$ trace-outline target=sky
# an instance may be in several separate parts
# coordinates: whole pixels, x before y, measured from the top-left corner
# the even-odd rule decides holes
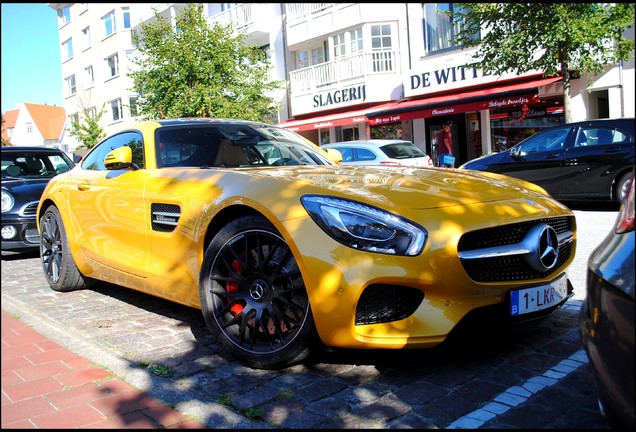
[[[45,3],[1,3],[1,87],[0,92],[2,113],[15,109],[16,103],[30,103],[63,106],[63,101],[59,38],[56,11]]]

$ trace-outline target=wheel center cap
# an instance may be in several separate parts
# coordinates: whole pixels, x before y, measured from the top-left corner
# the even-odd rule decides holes
[[[249,289],[249,293],[251,298],[256,301],[260,301],[265,297],[267,290],[267,285],[262,281],[259,280],[252,283]]]

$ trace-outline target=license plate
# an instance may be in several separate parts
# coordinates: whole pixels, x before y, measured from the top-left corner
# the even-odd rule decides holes
[[[548,284],[525,289],[511,291],[510,314],[514,316],[534,312],[551,307],[561,302],[567,295],[567,278],[565,275]]]

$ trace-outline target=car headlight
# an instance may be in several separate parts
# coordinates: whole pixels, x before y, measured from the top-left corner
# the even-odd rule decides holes
[[[422,252],[428,232],[423,228],[405,219],[383,210],[360,203],[348,200],[314,195],[308,195],[301,198],[301,202],[313,220],[331,237],[337,241],[351,248],[372,252],[395,255],[416,256]]]
[[[3,190],[1,192],[1,212],[5,212],[11,210],[13,207],[15,202],[13,197],[12,194],[7,191]]]

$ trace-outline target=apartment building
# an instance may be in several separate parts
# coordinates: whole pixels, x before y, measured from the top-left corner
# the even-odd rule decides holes
[[[494,76],[463,68],[471,52],[452,45],[452,37],[457,30],[439,10],[452,10],[454,3],[204,3],[203,11],[209,22],[233,23],[235,30],[247,34],[247,41],[265,49],[273,66],[272,78],[287,80],[288,89],[274,96],[282,107],[274,122],[299,133],[318,144],[362,138],[399,136],[411,140],[435,158],[437,132],[445,122],[451,121],[454,151],[458,164],[490,152],[504,149],[542,128],[564,122],[562,88],[558,77],[543,78],[539,70],[521,76],[510,74]],[[176,3],[130,4],[69,3],[49,5],[58,11],[66,114],[74,117],[87,110],[107,109],[102,123],[109,132],[134,119],[136,95],[127,76],[128,60],[135,53],[130,34],[139,23],[153,19],[155,10],[173,20],[185,5]],[[609,65],[589,86],[586,78],[573,80],[571,90],[574,121],[594,118],[634,116],[634,63],[632,59],[617,65]]]

